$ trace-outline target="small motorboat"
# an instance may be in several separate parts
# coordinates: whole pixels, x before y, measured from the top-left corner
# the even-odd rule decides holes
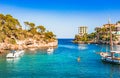
[[[52,47],[47,49],[47,53],[49,54],[53,53],[54,49]]]
[[[78,47],[78,49],[83,50],[87,49],[87,45],[85,44],[79,44]]]
[[[8,53],[6,57],[9,58],[16,58],[22,55],[23,55],[24,51],[25,50],[19,50],[17,51],[13,51],[9,53]]]
[[[53,48],[49,48],[48,47],[47,52],[53,52],[55,50]]]
[[[19,57],[19,55],[15,53],[8,53],[6,57],[9,58],[15,58]]]

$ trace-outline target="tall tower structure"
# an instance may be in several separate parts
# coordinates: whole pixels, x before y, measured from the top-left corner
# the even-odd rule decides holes
[[[86,33],[87,33],[88,27],[86,26],[81,26],[79,27],[78,28],[78,33],[81,37],[82,36]]]
[[[110,24],[111,20],[112,19],[108,18],[108,24]]]

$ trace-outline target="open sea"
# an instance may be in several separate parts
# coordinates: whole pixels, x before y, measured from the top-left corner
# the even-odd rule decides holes
[[[24,55],[19,58],[13,59],[6,59],[6,55],[1,55],[0,58],[0,78],[120,78],[120,65],[114,65],[106,63],[104,63],[101,61],[101,57],[99,56],[98,52],[103,51],[109,50],[109,46],[105,45],[89,44],[80,44],[80,45],[72,43],[72,39],[59,39],[59,43],[57,48],[55,48],[54,52],[50,54],[45,50],[37,50],[33,51],[27,50],[25,51]],[[114,49],[118,49],[120,48],[119,46],[115,46]],[[80,58],[79,61],[76,59]]]

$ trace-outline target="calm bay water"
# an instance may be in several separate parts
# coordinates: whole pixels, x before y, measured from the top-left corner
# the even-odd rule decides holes
[[[22,57],[15,59],[6,59],[4,55],[0,57],[0,78],[120,78],[120,65],[114,65],[106,63],[103,63],[100,59],[102,58],[95,52],[104,51],[105,51],[108,46],[104,45],[89,44],[83,45],[84,44],[79,45],[71,43],[72,39],[59,39],[59,44],[58,46],[53,53],[54,54],[48,54],[45,50],[27,51],[25,53]],[[80,57],[80,62],[77,61],[77,58]]]

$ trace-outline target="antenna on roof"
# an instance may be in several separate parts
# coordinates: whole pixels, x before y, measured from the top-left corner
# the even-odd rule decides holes
[[[111,20],[112,19],[108,18],[108,24],[110,24]]]

